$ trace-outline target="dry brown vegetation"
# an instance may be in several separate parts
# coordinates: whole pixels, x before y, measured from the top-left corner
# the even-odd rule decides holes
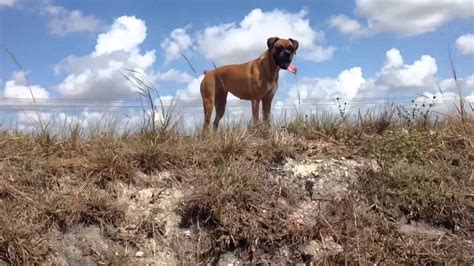
[[[299,117],[282,127],[270,130],[241,127],[225,128],[216,133],[189,136],[176,131],[173,126],[152,130],[146,125],[139,133],[127,134],[102,133],[84,134],[79,126],[71,126],[69,136],[62,137],[43,131],[37,134],[7,132],[0,134],[0,261],[8,264],[55,263],[81,264],[85,263],[116,264],[155,263],[161,264],[200,263],[223,263],[229,259],[246,263],[293,263],[313,261],[323,264],[355,263],[360,264],[472,264],[474,260],[474,172],[474,119],[468,114],[451,116],[435,123],[422,117],[407,122],[393,107],[360,116],[354,123],[342,117]],[[282,176],[279,170],[289,159],[298,162],[350,159],[355,162],[373,162],[354,167],[354,181],[334,198],[313,198],[312,181],[304,180],[304,187],[295,185],[295,175]],[[311,222],[295,222],[292,217],[303,204],[309,205]],[[138,200],[146,200],[146,206],[138,204]],[[307,251],[320,245],[320,251]]]

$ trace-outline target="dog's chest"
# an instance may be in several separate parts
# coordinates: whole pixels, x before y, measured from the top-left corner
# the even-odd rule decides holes
[[[274,90],[277,85],[277,80],[273,79],[271,79],[269,80],[261,83],[261,87],[266,91],[268,92],[269,91]]]
[[[266,95],[273,91],[277,88],[277,82],[273,81],[268,81],[266,82],[262,82],[255,84],[255,85],[251,91],[252,91],[252,98],[255,99],[260,99],[264,97]]]
[[[275,81],[270,81],[265,84],[263,84],[264,90],[265,92],[269,92],[275,89],[277,85],[277,82]]]

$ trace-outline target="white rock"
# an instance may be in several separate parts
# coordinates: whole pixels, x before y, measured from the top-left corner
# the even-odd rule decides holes
[[[142,204],[146,204],[150,203],[153,197],[155,190],[154,188],[146,188],[148,189],[143,189],[137,192],[136,196],[137,196],[138,201]]]

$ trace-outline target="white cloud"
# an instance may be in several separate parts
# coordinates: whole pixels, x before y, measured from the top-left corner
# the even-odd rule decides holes
[[[299,97],[302,103],[325,103],[332,102],[338,97],[343,101],[360,100],[366,98],[376,98],[381,99],[385,97],[392,97],[396,95],[413,93],[413,97],[419,90],[428,89],[435,89],[436,85],[436,81],[437,67],[435,59],[428,55],[424,55],[418,60],[410,64],[405,64],[399,50],[395,49],[391,49],[386,52],[386,60],[384,65],[373,78],[364,78],[361,67],[355,67],[341,71],[337,77],[307,77],[303,78],[292,88],[288,92],[285,102],[297,103]],[[448,81],[444,82],[443,86],[447,87]],[[450,87],[445,90],[453,90]]]
[[[463,54],[468,55],[474,55],[474,34],[467,34],[460,36],[456,41],[456,46],[459,51]]]
[[[384,66],[377,76],[375,83],[378,86],[386,87],[393,91],[394,90],[406,90],[424,88],[430,87],[434,85],[436,81],[436,75],[438,70],[436,60],[432,57],[428,55],[422,55],[420,59],[411,64],[404,64],[403,59],[398,49],[392,48],[386,52],[386,61]]]
[[[17,84],[21,85],[25,85],[26,86],[28,82],[27,83],[27,79],[26,79],[29,73],[30,72],[15,71],[17,72],[13,72],[12,75],[11,80],[12,80]]]
[[[278,36],[282,38],[292,38],[298,40],[300,46],[298,51],[299,57],[316,62],[327,60],[331,58],[336,48],[332,46],[326,47],[320,45],[325,42],[325,36],[323,32],[315,30],[310,24],[306,9],[296,13],[292,13],[282,10],[276,10],[264,12],[260,9],[254,9],[237,24],[233,23],[222,24],[208,27],[199,33],[197,39],[197,46],[198,50],[206,59],[211,60],[220,65],[224,64],[245,62],[257,57],[267,49],[266,40],[269,37]]]
[[[185,72],[184,72],[171,68],[166,72],[157,74],[157,80],[160,81],[173,81],[179,83],[187,83],[192,81],[192,76]]]
[[[12,124],[23,130],[30,130],[36,128],[46,121],[51,118],[51,113],[39,112],[37,107],[33,104],[35,103],[41,106],[49,103],[50,94],[46,89],[38,85],[31,85],[29,86],[22,72],[14,72],[11,79],[5,82],[3,91],[0,90],[0,105],[10,111],[18,111],[16,114],[16,121]]]
[[[21,1],[19,0],[0,0],[0,7],[5,6],[9,7],[13,6]]]
[[[40,10],[41,13],[47,15],[53,16],[57,16],[65,14],[66,14],[69,12],[62,6],[48,4],[47,2],[42,4],[44,4],[44,5]]]
[[[472,0],[442,0],[438,1],[426,0],[418,0],[414,1],[410,0],[389,1],[371,0],[357,0],[356,5],[355,14],[361,18],[366,19],[367,26],[362,26],[357,20],[341,15],[334,17],[329,21],[331,25],[338,28],[341,32],[349,35],[352,37],[360,37],[382,32],[391,32],[406,36],[416,35],[434,31],[440,27],[450,22],[461,19],[465,19],[474,17],[473,6]]]
[[[36,99],[49,99],[49,92],[44,88],[38,85],[34,85],[28,86],[26,81],[23,75],[23,73],[19,72],[13,72],[12,79],[5,82],[4,87],[2,94],[4,99],[9,100],[33,100],[33,96]]]
[[[79,32],[98,32],[102,27],[101,20],[91,15],[85,15],[79,10],[73,10],[71,11],[61,6],[47,4],[41,7],[40,11],[43,15],[47,15],[50,19],[48,24],[49,34],[57,36],[64,36],[70,33]]]
[[[155,50],[141,52],[139,46],[146,39],[146,27],[145,22],[133,16],[131,17],[123,16],[116,19],[108,32],[99,34],[94,51],[89,55],[81,57],[71,56],[62,60],[55,68],[56,75],[65,72],[69,75],[57,86],[58,91],[66,98],[70,98],[104,100],[121,100],[131,98],[136,89],[122,76],[121,72],[125,69],[130,69],[142,73],[151,79],[150,82],[154,81],[155,77],[152,66],[155,61]]]
[[[48,24],[51,35],[64,36],[69,33],[78,32],[97,32],[102,24],[99,19],[93,16],[84,16],[81,11],[74,10],[64,15],[53,18]]]
[[[98,56],[114,52],[119,51],[129,52],[136,49],[145,39],[147,35],[147,29],[144,21],[136,18],[135,16],[123,16],[116,19],[111,28],[108,32],[99,34],[97,39],[97,43],[93,55]]]
[[[355,67],[350,69],[344,70],[335,78],[328,77],[324,78],[312,78],[306,77],[297,82],[297,86],[295,86],[289,90],[286,101],[296,105],[299,99],[301,103],[305,104],[310,103],[316,104],[318,102],[330,100],[331,101],[338,97],[346,99],[352,99],[360,88],[365,82],[361,67]]]
[[[386,52],[386,61],[384,67],[386,69],[402,66],[403,64],[403,59],[399,50],[394,48],[392,48]]]
[[[461,100],[460,95],[461,94],[464,100],[467,110],[470,110],[470,107],[471,106],[474,106],[474,75],[464,78],[458,78],[457,85],[453,78],[443,79],[439,81],[439,87],[442,91],[439,91],[438,87],[434,88],[430,91],[427,91],[423,93],[415,99],[414,103],[419,106],[423,104],[427,105],[432,104],[432,110],[441,113],[452,112],[456,112],[456,105],[458,108]]]
[[[3,94],[3,97],[9,99],[13,99],[32,100],[32,95],[36,99],[45,99],[49,98],[49,94],[47,90],[41,87],[36,85],[32,85],[31,88],[31,92],[29,87],[22,85],[16,84],[15,81],[11,80],[5,83]]]
[[[422,115],[428,108],[436,114],[457,113],[460,106],[460,102],[462,101],[465,106],[465,110],[469,112],[471,107],[474,103],[474,95],[465,97],[461,101],[461,99],[457,93],[453,92],[442,93],[438,92],[434,93],[430,92],[426,92],[421,95],[415,98],[412,105],[416,109],[422,109],[417,113],[419,114],[421,110]]]
[[[44,112],[24,111],[26,112],[19,112],[17,115],[19,124],[24,126],[25,127],[37,125],[39,124],[39,119],[41,119],[43,123],[45,121],[49,121],[52,119],[53,115],[52,113]]]
[[[369,36],[374,33],[367,28],[362,25],[361,25],[359,21],[350,18],[345,15],[341,14],[336,16],[332,16],[329,20],[329,25],[334,28],[336,28],[342,33],[350,36],[354,38]]]
[[[458,92],[460,91],[463,96],[466,96],[472,94],[474,95],[474,75],[464,78],[458,78],[457,83],[457,85],[453,78],[445,79],[441,80],[438,84],[443,93],[448,92],[460,93]]]
[[[186,86],[186,88],[178,90],[177,91],[175,97],[178,100],[186,100],[184,101],[193,100],[197,100],[201,99],[200,88],[200,84],[204,76],[205,75],[200,75],[197,79],[195,78],[190,81]]]
[[[169,63],[176,60],[180,58],[182,52],[184,55],[191,46],[193,42],[191,37],[187,34],[185,29],[181,28],[177,28],[171,32],[170,37],[168,37],[161,43],[161,47],[165,50],[166,56],[165,63]]]

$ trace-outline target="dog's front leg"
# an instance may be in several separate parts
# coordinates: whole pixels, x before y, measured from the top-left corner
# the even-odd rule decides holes
[[[252,110],[253,122],[254,126],[258,125],[259,121],[259,112],[260,100],[252,100]]]
[[[264,123],[268,125],[270,124],[271,114],[271,106],[273,98],[275,94],[275,92],[270,92],[270,93],[264,96],[262,100],[262,104],[263,118]]]

